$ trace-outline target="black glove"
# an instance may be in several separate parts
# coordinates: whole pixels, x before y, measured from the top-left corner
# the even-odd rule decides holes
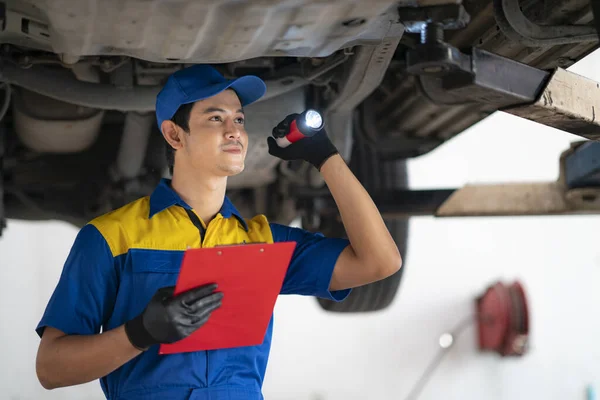
[[[172,343],[187,337],[207,322],[211,312],[220,307],[223,294],[219,292],[213,293],[217,286],[216,284],[209,284],[192,289],[173,297],[175,286],[165,287],[157,290],[144,311],[140,315],[125,323],[125,330],[128,337],[133,346],[141,350],[147,350],[150,346],[161,343]]]
[[[335,154],[338,154],[338,150],[329,139],[324,128],[311,137],[305,137],[290,145],[284,148],[280,147],[272,136],[268,137],[268,150],[271,155],[287,161],[296,160],[303,160],[308,162],[319,170],[325,161]],[[289,131],[289,127],[291,123],[299,114],[290,114],[273,129],[273,136],[278,137],[282,137]]]

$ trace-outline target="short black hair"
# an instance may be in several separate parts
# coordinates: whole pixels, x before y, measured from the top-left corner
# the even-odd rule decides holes
[[[187,133],[190,133],[189,122],[191,113],[194,103],[189,103],[181,105],[170,120],[181,128]],[[169,143],[165,141],[166,158],[170,173],[172,176],[174,166],[175,150]]]

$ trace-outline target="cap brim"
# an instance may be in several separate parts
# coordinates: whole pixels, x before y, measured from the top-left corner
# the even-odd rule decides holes
[[[262,98],[266,92],[266,85],[263,80],[255,76],[247,75],[233,80],[230,87],[237,92],[243,107]]]

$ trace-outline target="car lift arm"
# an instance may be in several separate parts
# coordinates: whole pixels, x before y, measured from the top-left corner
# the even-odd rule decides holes
[[[559,177],[556,181],[544,182],[469,185],[457,189],[425,190],[398,190],[371,194],[383,216],[388,218],[427,215],[443,217],[552,215],[583,214],[600,214],[600,137],[600,83],[559,68],[550,77],[532,103],[506,107],[502,111],[581,136],[586,139],[572,144],[560,157]],[[320,213],[335,212],[335,208],[326,207]],[[314,191],[310,193],[298,192],[296,196],[314,195]],[[334,205],[330,199],[323,204]],[[321,196],[329,197],[324,191]]]
[[[488,112],[502,111],[580,136],[588,140],[575,143],[560,156],[560,177],[554,182],[515,183],[480,185],[470,185],[457,189],[431,190],[400,190],[371,194],[383,217],[402,217],[422,215],[432,215],[442,217],[483,216],[555,215],[600,213],[600,141],[600,83],[561,68],[551,71],[541,70],[477,48],[465,53],[443,41],[444,30],[463,26],[468,18],[460,4],[422,10],[408,9],[404,15],[408,31],[421,30],[421,43],[407,53],[407,71],[419,77],[421,88],[431,101],[441,104],[470,104],[483,105]],[[320,213],[336,212],[328,198]],[[458,20],[448,27],[448,15],[456,15]],[[303,192],[296,195],[302,198]]]

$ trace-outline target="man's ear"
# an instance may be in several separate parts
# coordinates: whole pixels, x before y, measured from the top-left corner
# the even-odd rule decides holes
[[[168,143],[176,150],[177,150],[183,147],[183,143],[182,142],[181,137],[183,130],[172,121],[168,120],[164,120],[161,125],[161,129],[163,136]]]

